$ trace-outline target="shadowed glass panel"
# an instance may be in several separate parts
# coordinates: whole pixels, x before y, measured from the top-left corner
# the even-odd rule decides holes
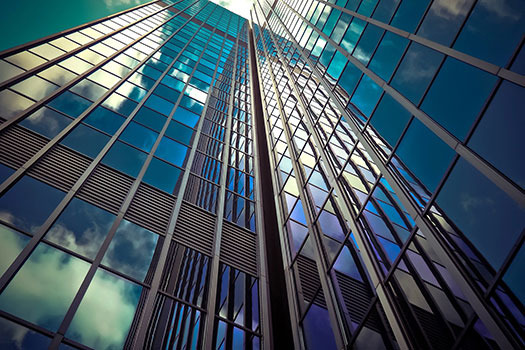
[[[51,139],[60,133],[66,126],[70,124],[72,120],[64,115],[57,112],[46,107],[42,107],[27,117],[22,120],[19,124],[35,132],[47,137]]]
[[[141,149],[146,152],[150,151],[156,140],[158,135],[157,133],[141,125],[131,121],[119,138],[119,139],[129,143]]]
[[[90,127],[80,124],[75,127],[64,139],[61,143],[62,144],[71,148],[91,158],[95,158],[110,139],[107,135],[101,133],[95,130]]]
[[[133,177],[137,176],[147,156],[144,152],[138,150],[121,142],[117,141],[111,148],[101,162]]]
[[[185,146],[166,137],[163,137],[157,149],[155,154],[156,156],[172,163],[175,165],[182,167],[184,165],[188,148]]]
[[[51,339],[46,336],[31,330],[16,323],[10,321],[6,319],[0,318],[0,344],[3,350],[41,349],[47,349],[51,341]]]
[[[92,126],[111,135],[113,135],[123,123],[125,120],[125,118],[103,107],[99,106],[88,115],[86,119],[83,120],[83,122]]]
[[[73,117],[77,117],[88,108],[91,104],[91,102],[79,96],[68,91],[67,91],[52,100],[49,104],[52,107],[68,115]]]

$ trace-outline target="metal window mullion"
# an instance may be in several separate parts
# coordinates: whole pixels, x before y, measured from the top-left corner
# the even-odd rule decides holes
[[[317,262],[317,267],[321,286],[323,289],[326,302],[334,336],[338,348],[342,348],[348,341],[347,337],[342,327],[341,316],[338,309],[335,294],[329,280],[324,272],[327,270],[326,261],[323,255],[322,241],[317,232],[313,230],[312,234],[314,241],[314,252]],[[307,212],[306,218],[308,226],[314,228],[314,214],[310,211],[312,210],[308,204],[309,203],[303,190],[299,190],[299,194],[302,203],[304,203],[303,207]],[[305,182],[302,178],[303,171],[298,167],[301,163],[298,158],[292,162],[292,166],[296,175],[296,180],[302,189],[306,188]],[[288,129],[284,124],[284,130],[289,146],[293,148],[292,135]],[[281,116],[285,116],[284,108],[282,104],[281,98],[276,98]],[[275,91],[278,92],[277,85],[273,71],[270,71]],[[288,74],[288,84],[295,88],[292,84],[291,79]],[[291,157],[299,157],[294,152],[290,152]],[[288,72],[285,67],[281,67],[286,75]],[[274,42],[273,33],[269,32],[270,36]],[[276,45],[278,51],[279,56],[281,53],[279,47]],[[267,60],[269,59],[265,50],[265,56]],[[266,46],[263,42],[263,47],[266,51]],[[262,5],[257,1],[260,7]]]
[[[81,74],[46,97],[35,103],[12,118],[0,124],[0,133],[2,133],[5,129],[18,122],[22,119],[59,95],[92,73],[99,70],[104,65],[109,62],[140,41],[157,30],[177,16],[179,14],[175,14],[164,22],[153,29],[149,32],[141,36],[105,59],[85,72]],[[133,69],[113,87],[106,92],[103,96],[96,101],[85,111],[71,123],[62,130],[52,141],[58,138],[61,138],[71,131],[79,122],[113,91],[114,91],[129,77],[142,65],[139,64]],[[7,186],[11,186],[12,182],[9,177],[0,187],[0,195],[4,192]],[[169,39],[168,39],[141,62],[145,62],[157,52]],[[20,170],[33,160],[34,156],[19,169]],[[196,3],[196,1],[188,6],[189,7]],[[176,34],[180,28],[173,33]],[[50,145],[48,144],[44,149]],[[172,34],[170,38],[174,36]],[[17,171],[12,177],[17,173]]]
[[[475,57],[461,52],[449,47],[430,40],[418,35],[410,33],[385,23],[363,15],[324,0],[317,0],[320,2],[328,5],[338,10],[388,31],[427,47],[465,63],[509,81],[525,88],[525,76]]]
[[[132,113],[124,122],[112,138],[108,142],[69,191],[59,204],[19,254],[15,260],[0,278],[0,291],[3,291],[9,282],[31,253],[42,238],[47,230],[54,222],[63,210],[100,162],[111,146],[131,120],[134,114]],[[28,170],[32,166],[42,157],[56,145],[95,108],[108,96],[115,90],[142,65],[138,65],[128,73],[128,75],[108,91],[54,138],[42,149],[0,185],[0,193],[4,192],[23,176]],[[142,61],[145,62],[156,53],[154,51]]]
[[[134,26],[141,22],[166,10],[166,8],[162,8],[154,12],[149,15],[117,29],[111,32],[91,41],[72,50],[68,51],[61,55],[45,62],[12,78],[0,83],[0,90],[5,89],[25,79],[30,76],[32,76],[76,54],[77,53],[89,48],[108,38],[114,37],[114,35]]]
[[[203,347],[210,350],[215,341],[214,337],[214,333],[217,303],[217,297],[213,297],[218,294],[219,282],[218,278],[220,271],[220,258],[222,231],[224,220],[226,192],[230,150],[233,115],[234,106],[233,108],[235,85],[235,80],[239,50],[239,35],[236,40],[234,62],[232,66],[232,74],[229,95],[227,118],[225,128],[225,136],[224,147],[222,157],[222,167],[219,182],[219,193],[217,199],[217,215],[214,236],[214,244],[211,259],[209,291],[214,295],[208,299]]]
[[[287,241],[284,237],[282,217],[278,212],[280,208],[279,203],[279,185],[276,180],[274,170],[276,167],[274,156],[269,155],[269,163],[271,168],[273,192],[273,199],[275,204],[277,225],[278,225],[280,245],[283,258],[284,275],[288,298],[289,306],[291,310],[290,317],[293,324],[299,324],[299,307],[297,303],[297,299],[294,297],[297,293],[293,281],[293,277],[290,272],[292,264]],[[263,124],[267,135],[271,135],[271,127],[268,123],[269,116],[267,107],[263,85],[263,79],[261,76],[262,69],[257,58],[257,38],[253,29],[254,19],[251,14],[252,34],[252,49],[254,52],[255,61],[250,57],[250,65],[252,70],[257,70],[252,74],[257,74],[260,78],[258,79],[262,111]],[[260,266],[259,271],[260,275],[259,290],[262,290],[261,296],[261,301],[269,300],[269,291],[268,278],[266,249],[263,235],[258,235],[259,240]],[[271,313],[268,302],[260,305],[260,310],[265,310],[267,317],[261,317],[261,322],[263,322],[263,334],[271,334],[271,329],[270,325]],[[264,228],[263,209],[261,205],[256,205],[257,213],[256,224],[258,228]],[[295,327],[292,327],[292,335],[294,344],[298,347],[301,343],[300,337]],[[261,183],[257,180],[255,197],[257,202],[261,203],[260,191],[262,191]],[[273,339],[269,339],[267,336],[263,338],[264,349],[269,349],[273,348]],[[254,162],[254,167],[256,178],[259,179],[260,170],[258,162]],[[271,138],[269,136],[266,140],[268,150],[273,150]],[[252,119],[256,117],[254,100],[252,97]],[[257,134],[254,127],[253,132],[254,141],[257,145]],[[259,157],[256,146],[254,152],[255,158]],[[251,86],[255,85],[253,79],[250,78]],[[261,41],[263,40],[260,32],[259,37]],[[264,76],[268,75],[265,71]]]
[[[122,204],[115,220],[87,273],[68,310],[49,348],[57,349],[61,342],[93,278],[112,239],[126,212],[146,170],[148,164],[145,162],[139,174],[128,192],[126,198]],[[165,70],[154,85],[106,145],[68,194],[42,226],[39,231],[44,231],[40,234],[44,235],[47,229],[58,217],[61,212],[73,197],[104,157],[123,131],[131,121],[140,108],[142,107],[154,90],[160,83],[162,77],[166,75],[176,60],[174,60]],[[147,160],[151,160],[153,153],[156,148],[152,148]],[[145,62],[156,53],[154,52],[147,57],[142,61]],[[159,138],[154,146],[158,146],[160,142]],[[179,31],[175,31],[170,38],[174,36]],[[189,19],[181,28],[190,21]],[[170,121],[168,117],[166,124]],[[168,128],[165,124],[164,130]],[[85,181],[80,182],[81,178]],[[29,257],[30,251],[26,258]]]
[[[299,15],[302,20],[309,25],[320,35],[346,57],[353,65],[371,78],[376,83],[386,91],[384,92],[391,96],[443,141],[505,192],[515,201],[522,206],[525,206],[525,195],[523,191],[483,159],[465,146],[462,142],[452,135],[438,123],[429,116],[392,87],[385,81],[376,74],[366,67],[357,59],[343,49],[330,38],[327,36],[303,17]],[[332,92],[329,88],[325,86],[326,90]],[[312,69],[316,69],[314,65]],[[291,38],[294,42],[296,40]],[[295,12],[292,8],[290,9]]]
[[[359,128],[344,107],[328,88],[328,84],[321,78],[321,82],[342,114],[348,117],[348,123],[380,170],[383,175],[398,195],[402,203],[409,212],[418,226],[423,232],[445,265],[460,285],[464,293],[474,309],[487,327],[491,329],[498,343],[504,348],[513,348],[512,344],[506,334],[505,327],[491,309],[487,307],[486,303],[476,289],[474,282],[470,281],[464,272],[453,263],[453,253],[448,250],[444,243],[440,240],[439,235],[428,221],[428,220],[422,217],[417,206],[410,197],[410,196],[395,177],[389,172],[387,167],[381,161],[380,157],[359,130]],[[322,77],[319,71],[312,65],[315,74]],[[310,63],[308,58],[304,59]],[[361,68],[362,71],[366,70]]]

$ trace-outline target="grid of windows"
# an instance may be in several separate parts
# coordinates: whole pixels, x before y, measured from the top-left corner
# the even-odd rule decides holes
[[[483,1],[450,1],[271,1],[259,0],[253,13],[262,90],[264,97],[269,145],[273,152],[274,176],[280,199],[283,237],[287,237],[288,264],[300,300],[295,301],[296,321],[302,325],[303,343],[310,349],[329,342],[335,348],[350,345],[366,348],[372,340],[376,348],[401,346],[428,348],[473,347],[520,347],[523,343],[523,287],[513,279],[520,263],[524,230],[523,194],[519,140],[509,128],[517,126],[513,110],[519,109],[518,95],[522,96],[525,83],[517,61],[523,46],[524,7],[510,0],[492,8]],[[493,33],[473,32],[480,23],[482,14],[502,30],[514,31],[496,44]],[[506,22],[499,11],[505,7],[516,15]],[[496,138],[501,151],[492,150],[487,138]],[[366,313],[360,312],[355,298],[366,304]],[[497,128],[493,116],[497,107],[500,118]],[[505,238],[495,239],[494,232],[500,232]],[[487,126],[492,125],[497,134],[489,133]]]

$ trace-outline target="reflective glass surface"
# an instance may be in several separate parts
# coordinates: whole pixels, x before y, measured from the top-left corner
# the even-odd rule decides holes
[[[0,277],[5,272],[10,265],[16,258],[28,242],[30,238],[4,225],[0,225],[0,242],[3,242],[0,246]]]
[[[89,157],[94,158],[96,157],[109,140],[109,137],[95,130],[90,127],[80,124],[75,127],[64,139],[61,143]]]
[[[72,120],[66,116],[51,109],[46,107],[42,107],[22,120],[19,124],[27,128],[51,139],[63,130]]]
[[[175,165],[179,166],[183,166],[185,162],[186,156],[188,149],[187,147],[166,137],[163,137],[156,151],[155,155],[158,157],[170,162]]]
[[[181,170],[167,163],[156,158],[153,157],[143,178],[144,182],[171,194],[173,193],[176,185],[179,181]]]
[[[47,349],[51,341],[51,339],[39,333],[35,332],[16,323],[10,321],[6,319],[0,318],[0,345],[3,350],[43,349]]]
[[[111,135],[113,135],[123,123],[126,120],[123,117],[103,107],[100,106],[95,109],[85,118],[83,122],[94,127]]]
[[[133,177],[137,176],[147,156],[144,152],[138,150],[121,142],[117,141],[111,148],[101,162]]]
[[[51,247],[43,243],[40,243],[0,296],[0,309],[25,319],[49,330],[56,331],[61,322],[88,270],[89,264]]]

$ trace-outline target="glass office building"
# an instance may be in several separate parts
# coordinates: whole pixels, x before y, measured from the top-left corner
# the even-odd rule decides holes
[[[8,349],[290,349],[521,349],[525,343],[525,288],[522,275],[525,262],[525,174],[522,131],[525,94],[525,6],[521,0],[424,0],[255,0],[250,19],[244,19],[207,0],[158,0],[0,53],[0,347]]]

